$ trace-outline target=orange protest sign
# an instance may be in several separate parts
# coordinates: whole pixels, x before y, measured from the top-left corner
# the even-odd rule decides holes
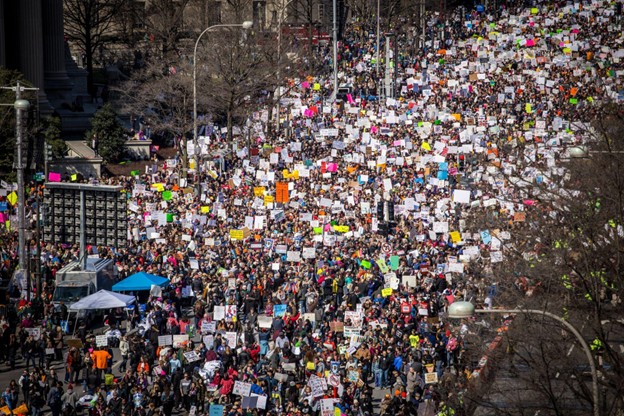
[[[288,183],[286,182],[276,182],[276,193],[275,198],[276,202],[281,203],[287,203],[289,202],[289,198]]]
[[[574,87],[570,89],[570,95],[573,97],[575,97],[578,92],[578,88]]]

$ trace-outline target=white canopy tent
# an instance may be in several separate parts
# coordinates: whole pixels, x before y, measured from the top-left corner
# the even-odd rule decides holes
[[[70,311],[88,310],[124,308],[135,302],[135,296],[126,295],[105,290],[101,290],[80,300],[69,307]]]

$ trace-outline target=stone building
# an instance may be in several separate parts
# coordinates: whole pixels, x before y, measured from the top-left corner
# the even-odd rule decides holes
[[[80,132],[87,128],[90,115],[84,104],[88,101],[86,86],[86,73],[75,64],[70,55],[64,39],[63,10],[63,0],[0,0],[0,66],[20,71],[29,82],[39,89],[39,109],[42,114],[49,114],[55,111],[61,116],[64,132]]]

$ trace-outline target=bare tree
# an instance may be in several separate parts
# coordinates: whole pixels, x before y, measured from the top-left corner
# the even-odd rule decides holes
[[[230,23],[239,24],[248,19],[248,17],[251,13],[252,9],[252,0],[226,0],[226,4],[227,4],[225,16],[223,16],[223,22]]]
[[[87,80],[88,90],[91,95],[95,95],[93,76],[94,68],[94,56],[97,51],[104,46],[107,39],[107,35],[113,30],[114,18],[123,4],[125,0],[64,0],[64,10],[65,32],[69,41],[74,42],[84,54],[86,59]]]
[[[144,6],[140,3],[130,1],[128,2],[123,2],[114,17],[113,25],[116,29],[118,40],[129,48],[135,48],[140,40],[144,37],[145,33],[143,25],[144,15]]]
[[[307,45],[306,49],[307,59],[307,67],[312,69],[315,61],[313,57],[313,41],[315,28],[320,27],[320,23],[315,17],[315,11],[320,3],[320,0],[293,0],[290,6],[290,9],[297,18],[296,24],[298,23],[298,19],[301,18],[307,32]]]
[[[160,44],[163,59],[170,64],[175,62],[177,56],[179,41],[182,37],[184,24],[184,14],[185,10],[189,4],[190,0],[152,0],[147,4],[145,13],[146,15],[145,21],[147,33],[153,37],[154,41]]]
[[[506,400],[509,404],[521,386],[529,393],[515,397],[517,403],[528,400],[549,414],[566,415],[587,414],[593,405],[601,406],[601,415],[617,415],[624,410],[623,394],[624,358],[621,352],[621,339],[624,332],[624,322],[621,317],[622,299],[624,295],[624,177],[620,168],[624,162],[624,116],[619,107],[606,106],[600,110],[601,118],[577,131],[586,138],[590,158],[572,159],[554,145],[545,146],[543,142],[503,139],[499,142],[498,155],[490,160],[487,180],[482,177],[480,189],[486,195],[497,196],[495,205],[472,214],[467,228],[473,233],[486,231],[495,238],[505,261],[493,262],[489,250],[483,250],[477,264],[485,278],[498,283],[497,303],[549,311],[564,318],[578,329],[591,346],[600,376],[600,389],[603,395],[603,403],[593,403],[587,361],[576,339],[549,320],[519,316],[506,337],[516,354],[498,362],[497,368],[505,373],[515,371],[515,388],[498,384],[489,390],[485,401],[471,395],[466,400],[487,403],[507,392]],[[502,182],[509,191],[502,194],[496,192]],[[496,414],[524,414],[498,409]]]
[[[143,69],[135,73],[132,80],[121,86],[117,91],[120,96],[119,102],[126,112],[143,115],[148,119],[154,134],[167,138],[173,138],[181,157],[181,167],[180,174],[185,177],[188,168],[187,145],[188,138],[192,131],[193,125],[193,116],[192,69],[189,63],[175,67],[166,67],[161,63],[151,62]]]
[[[200,51],[197,65],[199,98],[198,103],[215,116],[223,116],[227,126],[228,140],[232,139],[233,124],[242,122],[250,113],[249,105],[257,102],[258,94],[270,85],[274,85],[276,72],[275,68],[271,66],[268,56],[260,41],[262,37],[254,33],[242,34],[237,30],[227,30],[219,32],[219,43],[208,48],[204,48]]]

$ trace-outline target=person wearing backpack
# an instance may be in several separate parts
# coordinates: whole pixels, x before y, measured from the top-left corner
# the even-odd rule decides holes
[[[62,402],[61,398],[63,394],[62,389],[62,383],[58,382],[53,384],[48,394],[47,399],[47,403],[51,411],[53,416],[59,416],[61,412],[62,408]]]

